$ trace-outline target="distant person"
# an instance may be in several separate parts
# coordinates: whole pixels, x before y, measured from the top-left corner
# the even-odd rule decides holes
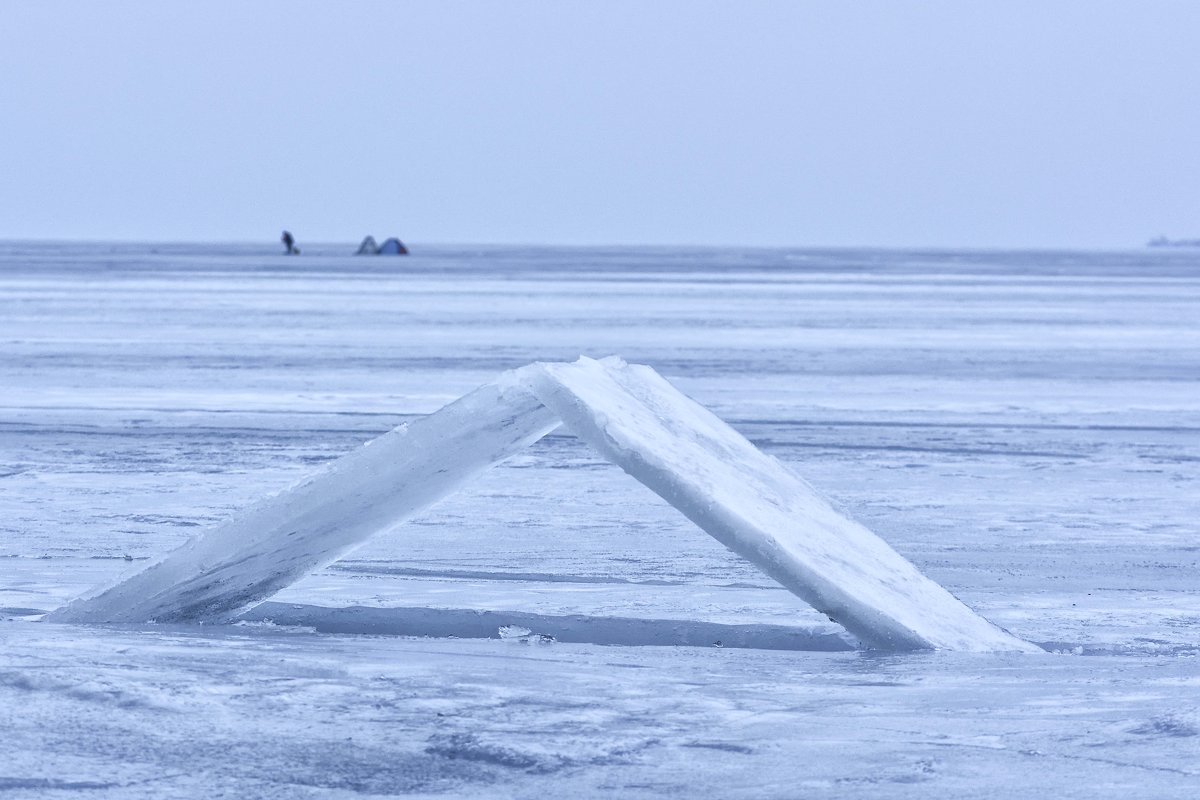
[[[293,236],[288,230],[283,230],[281,237],[281,241],[285,246],[285,254],[290,255],[295,255],[300,254],[300,250],[295,245],[295,241]]]

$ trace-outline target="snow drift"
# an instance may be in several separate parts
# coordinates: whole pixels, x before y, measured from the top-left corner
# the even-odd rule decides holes
[[[973,651],[1040,650],[984,620],[866,528],[837,511],[810,486],[646,366],[583,358],[574,363],[538,363],[513,371],[435,413],[386,434],[287,491],[263,501],[117,585],[71,603],[45,618],[62,622],[227,621],[315,569],[331,563],[375,533],[400,524],[456,490],[478,473],[518,452],[562,424],[709,533],[873,648],[898,650],[932,648]]]

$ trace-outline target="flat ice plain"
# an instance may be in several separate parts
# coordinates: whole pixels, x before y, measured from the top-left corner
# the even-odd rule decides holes
[[[397,794],[463,797],[1190,797],[1200,793],[1200,253],[944,252],[521,248],[429,249],[407,259],[359,259],[309,245],[298,259],[248,247],[0,244],[0,797],[356,797]],[[988,619],[1056,652],[1044,655],[878,654],[848,650],[839,630],[573,438],[555,433],[431,511],[295,585],[233,627],[41,625],[37,617],[98,583],[110,582],[265,494],[295,483],[318,465],[523,363],[612,353],[650,365],[803,477]]]

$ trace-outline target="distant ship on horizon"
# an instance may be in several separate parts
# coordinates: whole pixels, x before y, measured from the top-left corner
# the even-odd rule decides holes
[[[1147,242],[1147,247],[1193,247],[1200,248],[1200,239],[1170,239],[1161,235]]]

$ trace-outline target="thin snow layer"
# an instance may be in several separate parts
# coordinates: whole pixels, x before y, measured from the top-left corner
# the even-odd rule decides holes
[[[52,622],[220,621],[231,618],[319,567],[333,562],[375,533],[398,524],[427,508],[490,466],[518,452],[559,425],[556,417],[527,393],[486,385],[438,412],[386,434],[284,492],[271,497],[177,549],[143,571],[93,596],[72,603],[46,616]]]
[[[524,383],[576,433],[635,478],[648,486],[708,533],[756,565],[870,646],[894,650],[932,648],[971,651],[1017,650],[1034,653],[1040,649],[992,625],[927,577],[872,532],[834,509],[811,486],[758,449],[720,419],[679,392],[652,369],[611,359],[600,361],[584,358],[573,364],[537,364],[519,372]]]

